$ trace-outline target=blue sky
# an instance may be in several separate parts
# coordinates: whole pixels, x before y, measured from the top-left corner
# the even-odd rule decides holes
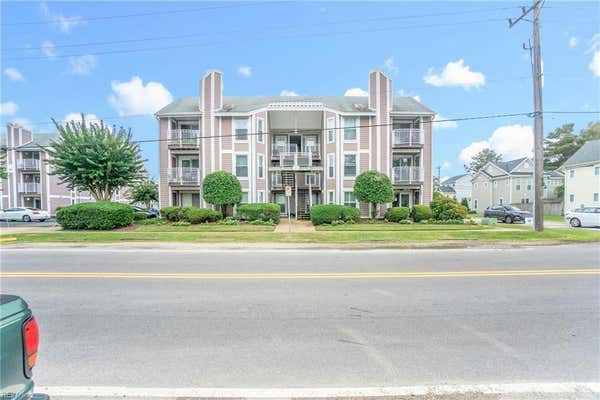
[[[225,95],[277,95],[286,90],[302,95],[343,95],[349,88],[367,89],[367,74],[373,68],[383,69],[393,80],[394,94],[415,96],[445,119],[492,114],[527,112],[532,109],[529,55],[520,46],[530,38],[531,25],[527,20],[508,30],[506,18],[519,16],[521,3],[464,2],[374,3],[287,2],[283,3],[189,2],[1,2],[2,38],[1,112],[2,124],[15,119],[32,126],[35,133],[52,131],[51,116],[61,122],[69,114],[83,112],[132,129],[135,140],[157,139],[157,122],[149,114],[170,98],[198,95],[198,80],[209,68],[223,70]],[[544,106],[546,110],[587,111],[600,109],[600,23],[598,2],[562,2],[547,0],[542,13],[542,51],[544,63]],[[442,166],[442,177],[462,173],[465,158],[486,145],[504,153],[506,160],[529,153],[532,120],[527,117],[506,118],[438,124],[434,130],[434,166]],[[545,115],[545,133],[565,123],[574,122],[578,130],[597,118],[599,114]],[[141,145],[151,174],[157,176],[158,166],[156,142]]]

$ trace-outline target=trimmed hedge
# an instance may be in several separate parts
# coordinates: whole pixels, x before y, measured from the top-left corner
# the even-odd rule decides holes
[[[414,205],[411,210],[411,218],[412,216],[414,222],[418,222],[431,219],[432,217],[432,212],[429,206],[425,205]]]
[[[384,219],[390,222],[399,222],[407,219],[410,212],[410,209],[407,207],[393,207],[387,210]]]
[[[184,215],[186,211],[186,210],[191,207],[174,206],[170,206],[172,207],[166,207],[162,209],[161,210],[161,216],[169,221],[173,222],[177,222],[183,220]]]
[[[314,225],[331,224],[335,221],[350,222],[356,222],[359,217],[360,210],[354,207],[341,205],[316,205],[311,207],[310,212],[311,220]]]
[[[141,212],[137,211],[139,212],[134,212],[134,220],[139,221],[139,220],[143,220],[147,219],[147,214],[143,212]]]
[[[222,218],[221,213],[211,209],[185,206],[174,206],[161,209],[161,216],[171,222],[188,222],[192,224],[196,224],[210,222],[216,222]]]
[[[457,220],[462,220],[467,217],[468,209],[462,205],[455,199],[447,196],[441,196],[431,201],[430,206],[432,212],[432,216],[434,220],[440,221]]]
[[[108,230],[127,226],[131,225],[134,219],[134,211],[129,205],[115,202],[89,202],[63,207],[57,211],[56,216],[57,223],[65,229],[71,229]]]
[[[279,223],[281,210],[279,204],[269,203],[256,203],[252,204],[244,204],[237,207],[237,216],[240,220],[253,221],[271,221],[275,223]]]

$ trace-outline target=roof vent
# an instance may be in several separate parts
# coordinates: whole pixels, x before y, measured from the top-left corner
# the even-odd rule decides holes
[[[224,111],[231,111],[233,109],[233,105],[229,104],[224,104],[223,107],[222,107]]]
[[[367,106],[366,104],[361,104],[355,103],[353,107],[359,111],[366,111],[368,107]]]

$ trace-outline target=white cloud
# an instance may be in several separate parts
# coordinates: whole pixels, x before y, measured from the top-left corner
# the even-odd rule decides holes
[[[20,81],[24,80],[22,73],[16,68],[11,67],[4,69],[4,74],[10,79],[14,81]]]
[[[452,164],[448,161],[447,160],[443,161],[443,162],[441,166],[441,169],[447,169],[451,168]]]
[[[594,55],[592,60],[589,66],[590,71],[597,77],[600,77],[600,50],[594,52]]]
[[[154,113],[171,102],[173,98],[171,94],[161,83],[149,81],[145,86],[140,76],[133,76],[130,81],[121,82],[115,81],[111,82],[112,93],[108,97],[109,104],[116,109],[120,116],[136,114],[150,114]]]
[[[280,96],[299,96],[296,92],[289,90],[285,89],[280,92]]]
[[[49,58],[55,58],[57,54],[55,49],[55,45],[50,41],[43,41],[41,45],[41,50],[43,55]]]
[[[465,65],[463,59],[453,62],[449,62],[439,74],[434,73],[434,69],[430,68],[427,74],[424,78],[425,83],[438,87],[461,87],[467,89],[474,87],[480,87],[485,85],[485,77],[484,73],[472,71],[470,67]]]
[[[594,52],[600,50],[600,33],[596,33],[590,40],[590,47],[586,50],[585,54],[593,53]]]
[[[252,74],[252,68],[248,66],[240,66],[238,69],[238,74],[244,77],[250,77]]]
[[[568,44],[570,48],[573,48],[577,46],[578,44],[578,38],[575,36],[571,36],[569,39]]]
[[[69,122],[73,121],[77,123],[81,122],[81,113],[69,113],[64,118],[62,123],[65,124]],[[84,114],[86,125],[87,126],[89,126],[91,122],[92,123],[98,124],[101,122],[95,114]]]
[[[72,28],[82,23],[82,18],[78,16],[66,17],[61,14],[55,14],[51,12],[49,8],[45,2],[40,3],[40,8],[44,17],[51,25],[57,28],[64,33],[70,33]]]
[[[415,94],[411,94],[410,92],[403,90],[405,89],[401,89],[398,91],[398,95],[400,96],[407,97],[411,97],[415,100],[419,102],[421,102],[421,98],[420,96]]]
[[[399,68],[395,61],[394,57],[390,55],[384,62],[384,68],[388,73],[393,74],[397,74],[399,70]]]
[[[349,88],[344,94],[344,96],[368,96],[368,92],[360,88]]]
[[[502,155],[502,159],[506,161],[523,157],[531,157],[533,153],[533,131],[531,126],[525,125],[506,125],[496,129],[488,139],[472,143],[461,151],[459,157],[462,162],[466,164],[470,163],[472,157],[485,148],[489,148]]]
[[[33,127],[31,121],[25,118],[15,118],[11,120],[10,123],[16,124],[30,131],[34,130],[33,129]]]
[[[17,104],[11,101],[7,101],[7,102],[0,103],[0,115],[4,115],[11,116],[15,114],[19,108]]]
[[[94,55],[83,55],[79,56],[75,56],[69,57],[68,62],[68,72],[73,75],[89,75],[92,70],[94,69],[97,64],[97,57]]]
[[[433,122],[433,128],[436,129],[443,129],[456,128],[458,125],[456,121],[446,121],[445,122],[446,118],[438,114],[434,117]],[[437,121],[442,121],[440,122],[435,122]]]

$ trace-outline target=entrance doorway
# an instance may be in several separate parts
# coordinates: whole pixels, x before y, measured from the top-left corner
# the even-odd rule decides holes
[[[187,206],[200,207],[200,194],[198,193],[189,193],[183,192],[181,193],[180,194],[180,205],[183,206]]]
[[[289,138],[290,149],[288,150],[291,152],[300,152],[302,147],[302,137],[299,135],[290,135]]]
[[[41,198],[37,197],[28,197],[24,196],[23,199],[23,203],[24,207],[36,208],[41,209]]]

